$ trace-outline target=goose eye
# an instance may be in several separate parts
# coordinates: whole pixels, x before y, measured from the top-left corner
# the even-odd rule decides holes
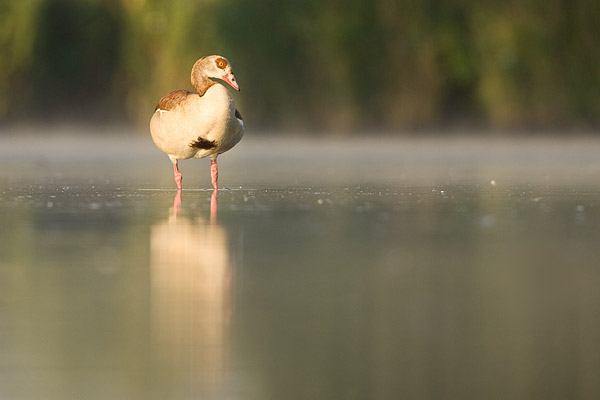
[[[219,69],[225,69],[227,63],[224,59],[220,58],[216,60],[216,64]]]

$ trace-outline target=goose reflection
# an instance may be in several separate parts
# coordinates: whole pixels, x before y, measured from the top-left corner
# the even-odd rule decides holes
[[[161,379],[169,379],[175,388],[191,390],[204,398],[217,397],[222,390],[228,343],[228,324],[230,309],[230,284],[231,270],[226,231],[217,224],[217,190],[212,193],[209,221],[201,217],[194,218],[182,216],[181,190],[177,192],[169,217],[153,226],[151,230],[151,257],[152,335],[159,366]]]

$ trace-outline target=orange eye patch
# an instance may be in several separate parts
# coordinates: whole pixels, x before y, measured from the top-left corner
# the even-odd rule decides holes
[[[220,69],[225,69],[228,64],[226,60],[222,58],[217,58],[215,62],[216,62],[217,67]]]

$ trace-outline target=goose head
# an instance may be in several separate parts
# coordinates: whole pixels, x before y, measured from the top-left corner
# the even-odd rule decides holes
[[[239,86],[233,73],[229,61],[224,57],[217,55],[212,55],[201,58],[197,60],[192,69],[191,78],[192,83],[201,95],[206,91],[206,89],[214,83],[213,79],[221,80],[227,83],[236,90],[240,90]]]

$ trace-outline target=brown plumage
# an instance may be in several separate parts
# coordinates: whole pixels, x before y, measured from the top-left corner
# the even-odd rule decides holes
[[[191,92],[184,90],[175,90],[162,97],[159,101],[154,111],[158,110],[169,111],[174,107],[180,103],[187,98],[187,97]]]

